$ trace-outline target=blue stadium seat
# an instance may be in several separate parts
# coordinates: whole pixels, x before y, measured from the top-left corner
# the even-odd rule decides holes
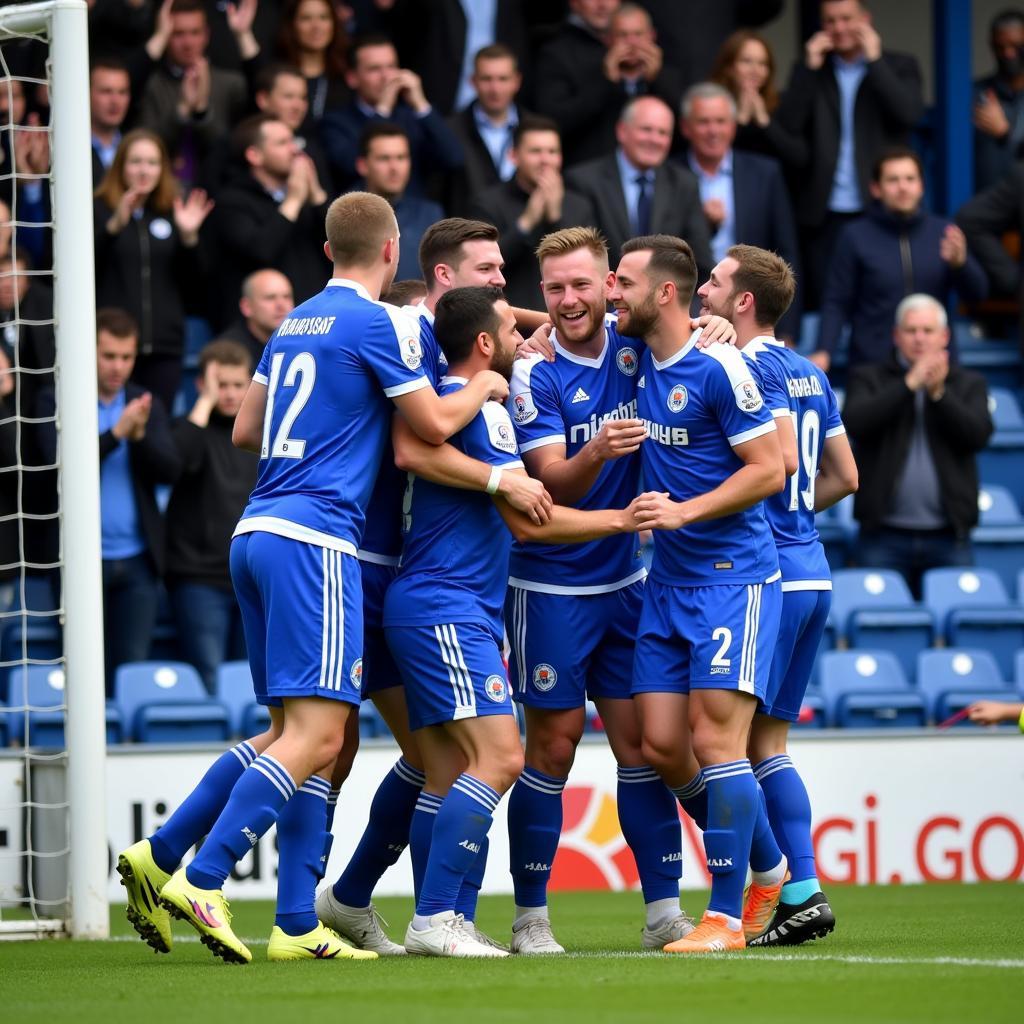
[[[229,710],[232,734],[247,738],[256,733],[246,732],[245,725],[248,715],[252,715],[252,708],[259,707],[255,700],[251,672],[247,661],[238,660],[223,663],[219,666],[215,687],[215,697]],[[269,711],[265,720],[269,723]]]
[[[983,374],[991,389],[1011,389],[1021,386],[1021,364],[1019,343],[1016,339],[1008,340],[981,337],[980,332],[976,335],[970,330],[957,332],[960,362],[964,366],[975,370]]]
[[[243,737],[248,738],[264,732],[270,727],[271,721],[270,711],[266,706],[253,702],[246,708],[241,721],[240,733]]]
[[[986,447],[978,456],[979,478],[988,483],[1004,486],[1010,491],[1019,507],[1024,506],[1024,473],[1020,472],[1024,450],[1024,416],[1012,391],[1005,388],[993,387],[989,393],[989,407],[995,430]]]
[[[0,630],[0,668],[13,666],[26,657],[35,662],[57,662],[62,656],[62,641],[60,628],[55,617],[29,614],[25,614],[4,620],[0,620],[3,624]]]
[[[840,636],[844,637],[851,647],[885,649],[896,655],[909,679],[916,671],[917,653],[933,644],[935,629],[932,613],[915,603],[904,578],[893,570],[850,569],[833,572],[832,606],[830,615]]]
[[[992,569],[976,568],[952,568],[931,569],[923,575],[924,604],[934,613],[940,633],[944,635],[949,646],[981,648],[990,651],[996,658],[1004,678],[1012,677],[1014,652],[1024,645],[1024,608],[1012,603],[999,576]]]
[[[1003,675],[996,661],[987,650],[971,648],[947,648],[922,652],[918,672],[918,688],[926,698],[930,716],[936,724],[940,724],[977,699],[1016,700],[1016,694],[1004,681]]]
[[[178,662],[139,662],[119,666],[115,678],[115,700],[121,710],[128,734],[137,742],[191,742],[227,740],[231,734],[230,714],[225,706],[209,697],[195,669],[190,665]]]
[[[64,729],[65,673],[63,668],[54,666],[22,666],[12,670],[9,677],[8,724],[10,741],[33,746],[62,748],[65,744]],[[113,703],[107,702],[105,712],[107,744],[121,743],[123,733],[121,715]]]
[[[1024,566],[1024,519],[1012,494],[1004,487],[994,484],[983,484],[978,494],[979,514],[979,525],[972,532],[976,566],[995,571],[1000,577],[1008,593],[1015,591],[1019,572]]]
[[[840,727],[876,728],[901,728],[923,726],[926,721],[925,703],[921,695],[913,691],[897,658],[888,651],[874,650],[829,651],[821,657],[820,684],[828,725]]]
[[[1015,656],[1015,666],[1014,681],[1019,694],[1024,695],[1024,649],[1020,649]]]
[[[802,729],[818,729],[825,728],[827,724],[825,701],[821,694],[820,690],[815,684],[808,688],[803,701],[801,709],[801,719],[793,724],[793,728]],[[816,671],[821,659],[820,653],[816,663]]]

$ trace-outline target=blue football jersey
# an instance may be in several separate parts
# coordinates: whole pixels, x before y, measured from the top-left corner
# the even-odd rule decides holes
[[[743,352],[750,354],[758,365],[783,378],[797,443],[798,467],[783,491],[766,499],[764,508],[776,541],[784,589],[830,589],[821,584],[831,580],[831,572],[814,522],[815,480],[826,438],[845,433],[837,402],[826,375],[812,363],[773,338],[761,337],[747,345]],[[819,586],[800,586],[815,581]]]
[[[423,355],[423,369],[434,387],[438,387],[447,370],[447,360],[436,339],[434,331],[434,315],[423,302],[416,305],[405,305],[401,310],[419,325],[421,346]]]
[[[545,362],[539,355],[516,361],[510,386],[509,407],[522,453],[553,444],[564,444],[569,459],[598,434],[606,420],[637,418],[636,382],[643,342],[619,335],[614,316],[606,318],[606,343],[598,358],[583,357],[566,350],[552,332],[556,353],[555,363]],[[568,594],[589,594],[613,591],[645,577],[636,534],[623,534],[585,543],[560,545],[514,543],[510,567],[510,585],[529,590]],[[605,463],[589,492],[574,506],[583,509],[623,508],[638,494],[639,458],[632,454]]]
[[[431,385],[422,368],[422,356],[417,329],[399,310],[372,300],[362,285],[343,279],[332,279],[324,290],[293,310],[269,340],[253,379],[267,387],[262,446],[257,482],[235,533],[267,532],[355,554],[363,534],[365,511],[390,433],[391,399]]]
[[[384,623],[386,627],[470,622],[487,626],[499,640],[502,635],[502,612],[507,584],[511,536],[489,494],[441,486],[410,474],[403,504],[405,543],[399,574],[390,587],[385,600]],[[522,468],[512,422],[503,405],[488,401],[478,415],[449,441],[471,457],[500,468]],[[444,377],[439,390],[442,397],[465,386],[467,380],[461,377]]]
[[[649,491],[667,492],[674,501],[684,501],[714,489],[744,465],[732,448],[776,429],[755,382],[748,361],[732,346],[714,345],[703,351],[694,346],[700,332],[695,332],[682,349],[660,365],[647,350],[642,356],[637,391],[638,413],[651,435],[641,446],[644,486]],[[761,501],[740,512],[673,531],[655,530],[652,575],[658,582],[673,586],[762,583],[778,578],[778,559]]]

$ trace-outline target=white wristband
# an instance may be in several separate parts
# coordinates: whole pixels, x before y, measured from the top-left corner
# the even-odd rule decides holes
[[[486,493],[490,495],[496,494],[500,485],[503,472],[501,468],[495,467],[491,469],[490,476],[486,486]]]

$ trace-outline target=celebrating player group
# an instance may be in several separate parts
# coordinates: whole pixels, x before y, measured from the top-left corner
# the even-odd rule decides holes
[[[590,227],[567,228],[544,237],[537,252],[545,312],[516,311],[505,300],[497,230],[485,223],[450,217],[429,228],[419,250],[427,297],[402,309],[379,299],[393,282],[401,245],[392,208],[379,196],[349,192],[328,209],[325,250],[334,274],[322,292],[294,310],[269,341],[234,426],[234,443],[261,453],[258,482],[231,542],[231,573],[242,612],[256,699],[270,709],[271,727],[223,753],[165,825],[118,856],[130,922],[155,951],[171,951],[170,917],[182,919],[223,960],[245,964],[253,955],[234,932],[222,885],[234,865],[276,824],[279,856],[277,905],[268,958],[374,959],[381,956],[497,957],[562,954],[546,894],[562,824],[562,795],[584,727],[587,699],[596,702],[617,767],[619,823],[636,860],[644,902],[641,948],[682,955],[794,944],[831,933],[836,921],[815,876],[808,794],[787,749],[829,610],[831,580],[813,517],[857,488],[856,468],[827,377],[773,336],[796,288],[790,267],[770,251],[734,245],[701,286],[688,243],[661,234],[628,240],[613,273],[603,238]],[[368,825],[342,875],[316,892],[326,870],[336,807],[358,743],[358,705],[373,699],[402,750],[373,797]],[[474,924],[493,814],[506,792],[514,908],[509,946],[485,934]],[[386,934],[371,901],[378,880],[410,848],[416,908],[400,945]],[[679,906],[683,849],[679,806],[701,827],[712,885],[708,907],[697,924]],[[654,533],[649,576],[639,550],[642,531]],[[525,751],[513,703],[525,718]],[[690,318],[695,288],[702,316]],[[518,326],[538,328],[525,344]]]

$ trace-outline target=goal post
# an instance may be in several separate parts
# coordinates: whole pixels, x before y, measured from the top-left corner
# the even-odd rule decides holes
[[[65,799],[67,806],[67,847],[68,909],[62,926],[74,938],[104,938],[109,935],[108,866],[105,796],[106,744],[95,335],[95,298],[87,5],[85,0],[52,0],[0,8],[0,41],[29,34],[50,43],[47,63],[51,118],[51,170],[48,176],[53,214],[53,267],[56,401],[63,605],[63,646],[65,665]],[[23,935],[51,933],[59,925],[41,920],[33,913],[34,920],[24,922]],[[4,931],[10,932],[16,923],[4,921]]]

